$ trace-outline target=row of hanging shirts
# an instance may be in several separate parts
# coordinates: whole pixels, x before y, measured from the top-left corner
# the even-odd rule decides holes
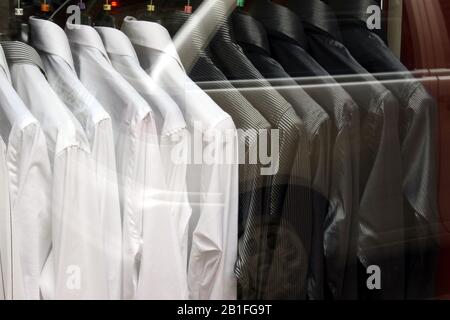
[[[0,250],[3,299],[236,299],[236,278],[233,271],[237,258],[238,178],[236,129],[232,120],[213,100],[187,77],[168,32],[158,24],[126,18],[122,31],[111,28],[67,24],[65,31],[53,22],[40,18],[30,17],[30,45],[16,41],[2,42],[0,60],[0,93],[6,97],[0,103],[3,110],[0,120],[8,130],[2,132],[2,194],[0,199],[2,208]],[[196,135],[200,135],[201,148],[210,149],[220,157],[232,157],[232,161],[199,162],[175,161],[173,156],[179,149],[194,153]],[[231,133],[233,138],[226,143],[216,143],[214,136]]]

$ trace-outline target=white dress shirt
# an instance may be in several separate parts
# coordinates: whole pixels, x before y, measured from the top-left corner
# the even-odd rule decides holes
[[[166,173],[169,200],[172,204],[171,208],[176,220],[179,225],[180,246],[182,249],[182,254],[187,260],[187,248],[188,224],[191,214],[191,208],[189,202],[187,191],[186,180],[187,159],[174,159],[171,157],[177,150],[189,147],[189,138],[184,119],[180,109],[170,96],[160,87],[156,84],[150,76],[140,67],[138,58],[131,43],[128,38],[124,33],[117,29],[105,27],[95,27],[101,37],[106,50],[113,66],[138,92],[150,105],[154,107],[155,120],[160,138],[160,147],[162,160]]]
[[[40,53],[49,83],[53,89],[72,112],[83,127],[90,144],[92,155],[95,162],[96,178],[102,224],[104,235],[103,246],[106,254],[108,273],[108,291],[111,299],[121,299],[121,277],[122,235],[119,196],[116,169],[115,150],[111,119],[103,107],[88,91],[77,77],[68,40],[64,30],[54,23],[46,20],[31,17],[29,21],[31,29],[31,43]]]
[[[39,124],[29,111],[17,94],[12,86],[6,62],[3,52],[0,47],[0,134],[7,143],[6,158],[8,169],[12,218],[11,224],[12,236],[12,278],[7,280],[12,282],[11,286],[13,299],[40,299],[40,290],[39,283],[42,270],[49,254],[51,243],[51,199],[50,186],[52,177],[45,136]]]
[[[130,39],[135,49],[141,65],[162,88],[166,90],[180,107],[192,136],[194,158],[199,155],[197,149],[207,150],[221,156],[215,158],[215,161],[197,161],[188,170],[187,184],[193,210],[190,226],[193,231],[189,259],[188,273],[189,293],[191,299],[236,299],[236,279],[233,271],[237,256],[238,189],[237,143],[234,124],[230,116],[220,109],[215,102],[194,83],[186,74],[167,30],[159,24],[145,21],[138,21],[128,16],[123,22],[122,30]],[[229,135],[231,131],[233,139],[227,139],[225,143],[216,143],[220,136]],[[224,155],[231,156],[232,161],[223,161]],[[201,136],[200,145],[195,137]]]
[[[101,103],[111,115],[116,144],[117,161],[123,223],[123,298],[128,299],[187,299],[186,273],[180,252],[177,223],[170,211],[170,204],[167,197],[168,190],[161,158],[155,121],[152,110],[145,100],[134,89],[112,66],[99,34],[90,26],[66,24],[66,31],[72,51],[76,70],[82,82]]]
[[[11,282],[7,280],[11,278],[11,260],[12,262],[11,253],[11,241],[10,243],[11,235],[11,217],[10,206],[8,176],[6,161],[6,146],[0,136],[0,300],[11,299],[12,295]]]
[[[9,57],[7,47],[3,45],[10,67],[12,82],[17,92],[41,125],[47,140],[49,158],[53,172],[51,187],[52,201],[51,205],[52,233],[52,248],[41,278],[41,290],[44,299],[108,299],[102,227],[95,181],[96,177],[94,164],[91,155],[88,141],[80,124],[50,86],[38,64],[28,61],[14,61],[16,53],[20,51],[24,56],[37,54],[32,48],[22,43],[13,43],[14,47],[10,50]]]

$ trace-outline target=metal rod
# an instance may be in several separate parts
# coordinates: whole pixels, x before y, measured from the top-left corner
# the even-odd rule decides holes
[[[66,0],[65,2],[56,9],[50,17],[49,20],[52,20],[57,13],[64,7],[73,0]],[[45,1],[47,0],[43,0]],[[80,1],[81,3],[81,0]]]

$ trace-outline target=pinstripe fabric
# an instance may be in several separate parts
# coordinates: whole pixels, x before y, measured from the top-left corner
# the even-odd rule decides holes
[[[263,24],[268,34],[272,57],[278,59],[270,64],[279,63],[284,72],[294,77],[299,85],[307,84],[304,89],[327,113],[332,120],[332,141],[330,177],[329,206],[324,222],[324,242],[326,285],[325,289],[326,297],[330,296],[335,299],[355,299],[357,295],[356,254],[356,235],[352,231],[359,205],[359,168],[360,146],[359,142],[360,130],[360,118],[358,108],[352,99],[307,52],[303,50],[301,46],[307,43],[302,29],[296,28],[295,24],[286,25],[282,23],[284,16],[277,14],[278,9],[286,9],[280,6],[267,7],[271,5],[266,2],[259,9],[256,2],[250,9],[250,13]],[[267,67],[267,64],[260,64],[268,78],[276,78],[280,76],[280,69]],[[277,79],[277,83],[281,85],[285,84],[286,79]],[[313,86],[310,81],[314,80]]]
[[[352,74],[352,82],[343,86],[359,106],[361,115],[361,152],[360,181],[361,195],[358,222],[359,229],[357,249],[361,278],[359,282],[359,294],[361,298],[372,299],[402,299],[405,295],[405,254],[404,247],[405,235],[404,231],[405,223],[403,211],[401,151],[398,130],[399,105],[395,97],[363,68],[350,54],[343,44],[339,41],[340,33],[333,13],[326,4],[319,1],[305,0],[300,2],[296,1],[287,1],[300,17],[294,18],[295,15],[283,15],[284,24],[298,25],[301,18],[305,23],[305,31],[308,41],[308,52],[331,74]],[[371,265],[378,265],[382,271],[381,290],[368,290],[365,280],[366,270]],[[320,17],[327,17],[329,23],[318,22]]]
[[[240,297],[244,299],[253,299],[257,297],[257,286],[258,278],[254,271],[258,268],[259,258],[264,248],[261,243],[262,214],[264,179],[260,174],[260,165],[247,163],[240,165],[240,188],[239,211],[240,218],[239,231],[239,241],[238,258],[235,271],[241,287]],[[246,158],[258,150],[258,136],[259,130],[267,130],[271,128],[269,123],[263,117],[226,79],[207,56],[200,56],[190,74],[191,78],[195,80],[207,77],[212,81],[216,81],[214,88],[206,91],[224,111],[231,115],[239,129],[247,130],[248,136],[240,136],[240,144],[245,144]]]
[[[11,63],[16,63],[21,64],[19,63],[31,64],[37,66],[45,75],[45,73],[42,61],[38,53],[33,49],[26,44],[18,41],[6,41],[1,43],[2,47],[9,60],[11,60]]]
[[[306,135],[303,124],[296,114],[291,105],[267,82],[246,57],[240,47],[232,40],[228,24],[224,23],[220,28],[211,43],[211,50],[216,63],[229,79],[252,79],[251,86],[241,90],[242,94],[252,103],[271,124],[273,128],[279,129],[280,137],[280,147],[279,172],[272,177],[267,189],[268,194],[265,205],[267,221],[266,239],[269,248],[267,257],[263,257],[264,262],[259,266],[263,279],[260,283],[259,298],[285,298],[302,299],[306,298],[307,288],[306,279],[311,247],[312,222],[311,191],[308,185],[310,180],[309,157],[306,147]],[[240,86],[239,82],[235,82],[235,86]],[[248,86],[244,81],[241,86]]]
[[[308,299],[324,299],[324,260],[323,229],[325,216],[328,209],[330,163],[331,145],[331,121],[327,114],[284,70],[277,62],[270,57],[270,49],[266,33],[262,26],[250,16],[240,13],[235,13],[232,17],[236,40],[252,63],[293,107],[303,122],[306,135],[306,144],[303,149],[308,152],[311,165],[309,186],[312,190],[313,230],[309,272],[308,273]],[[276,79],[283,79],[279,86]]]
[[[375,77],[383,81],[384,85],[397,97],[401,105],[400,130],[402,149],[404,210],[407,222],[406,273],[406,299],[422,299],[434,297],[438,237],[436,225],[440,222],[437,206],[437,116],[437,106],[434,100],[393,54],[379,36],[366,29],[360,22],[351,21],[354,23],[342,24],[342,31],[345,45],[356,59],[369,71],[375,73]],[[396,81],[389,81],[389,75],[382,75],[381,72],[396,72]]]
[[[214,35],[218,27],[225,18],[235,9],[237,5],[235,0],[191,0],[191,5],[195,8],[195,12],[189,16],[193,19],[187,20],[184,28],[179,30],[173,39],[183,65],[185,69],[188,73],[194,65],[201,51],[207,47],[211,39]],[[192,41],[192,34],[195,33],[195,41]]]
[[[310,227],[310,216],[303,217],[299,214],[292,219],[287,215],[279,223],[280,207],[273,209],[275,213],[262,215],[263,209],[261,205],[248,207],[244,202],[260,200],[261,196],[253,197],[254,190],[249,190],[250,194],[245,191],[245,198],[241,202],[243,210],[252,210],[240,213],[249,217],[244,225],[248,230],[241,229],[242,235],[239,248],[240,254],[236,269],[242,288],[242,299],[275,297],[284,298],[306,298],[305,278],[306,268],[305,264],[308,260],[309,255],[296,232],[302,228]],[[217,69],[207,55],[203,52],[201,30],[196,29],[192,30],[192,46],[198,52],[199,58],[191,73],[194,79],[201,81],[214,81],[214,83],[204,83],[203,86],[218,104],[235,118],[239,119],[244,128],[255,129],[261,126],[260,116],[255,118],[255,114],[260,114],[250,104],[227,80],[221,71]],[[267,193],[264,199],[266,206],[274,201],[274,197],[279,195],[282,188],[287,186],[286,179],[290,179],[290,186],[286,187],[291,197],[297,197],[302,206],[310,199],[309,189],[304,189],[305,181],[309,181],[309,154],[304,132],[300,132],[297,142],[299,151],[295,157],[292,173],[296,175],[289,178],[289,157],[285,160],[286,164],[282,173],[284,181],[277,177],[268,177]],[[176,13],[166,17],[165,24],[169,31],[173,34],[187,17],[181,13]],[[288,130],[292,130],[293,124],[289,123],[283,124],[283,115],[280,111],[279,115],[271,115],[272,124],[284,132]],[[246,181],[247,186],[261,191],[260,181],[253,179]],[[248,95],[253,98],[253,103],[257,107],[262,103],[254,98],[258,91],[244,91],[243,95]],[[271,234],[276,235],[278,226],[287,231],[280,233],[279,239],[266,240]],[[285,265],[295,266],[286,279],[279,277],[286,274]],[[288,231],[294,244],[283,242]],[[280,249],[296,257],[293,261],[289,256],[283,257]],[[289,152],[295,151],[295,141],[287,146]],[[295,212],[299,210],[299,203],[295,203],[290,212]],[[256,248],[254,243],[258,236],[262,237]],[[273,99],[266,102],[266,113]],[[296,130],[301,130],[300,124],[294,123]],[[261,271],[255,276],[254,272],[258,267]],[[276,201],[284,201],[281,194]],[[286,151],[284,147],[280,149],[280,154]],[[294,131],[292,140],[299,133]],[[266,247],[271,244],[277,248]],[[293,112],[285,107],[284,111]],[[254,172],[253,165],[249,170]],[[281,95],[275,97],[281,100]],[[280,272],[279,267],[285,268]],[[301,236],[309,234],[303,232]],[[256,256],[255,251],[259,252]]]
[[[259,259],[264,248],[261,242],[262,214],[264,178],[260,173],[260,165],[247,162],[239,167],[240,184],[239,189],[239,237],[238,258],[236,263],[235,272],[239,282],[239,297],[243,299],[257,299],[258,274],[254,272],[258,267]],[[239,136],[239,142],[241,146],[245,146],[245,153],[239,156],[249,160],[249,155],[258,152],[258,140],[259,130],[267,131],[272,127],[263,116],[231,85],[223,74],[213,63],[203,50],[201,43],[201,30],[195,29],[192,32],[192,46],[197,47],[198,56],[189,76],[201,86],[219,106],[232,117],[237,128],[244,130],[246,134]],[[182,12],[177,12],[167,16],[163,24],[173,36],[190,16]],[[206,82],[202,84],[203,81],[214,81],[214,86],[209,86]]]

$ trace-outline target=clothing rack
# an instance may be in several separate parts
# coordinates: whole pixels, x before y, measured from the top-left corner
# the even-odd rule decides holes
[[[56,298],[87,298],[90,294],[115,298],[159,298],[159,289],[168,297],[198,299],[233,298],[237,295],[245,299],[410,299],[435,297],[434,279],[441,233],[438,204],[438,179],[437,160],[437,103],[442,103],[425,89],[428,83],[437,86],[442,78],[433,70],[408,70],[377,32],[365,27],[364,11],[343,21],[329,4],[334,0],[304,0],[299,7],[298,2],[259,0],[244,2],[232,0],[205,0],[190,13],[194,1],[168,1],[159,10],[165,15],[159,24],[129,17],[118,28],[65,27],[65,8],[74,1],[57,0],[54,11],[43,18],[27,17],[36,14],[36,2],[25,2],[23,18],[10,21],[3,37],[12,39],[21,20],[30,26],[30,41],[1,41],[0,90],[11,98],[0,101],[2,127],[0,149],[29,141],[7,130],[20,117],[27,114],[42,131],[41,147],[46,178],[38,180],[36,194],[45,190],[53,196],[20,194],[29,200],[44,199],[54,216],[44,221],[33,222],[32,228],[49,231],[50,220],[55,231],[44,239],[28,244],[23,240],[27,214],[37,209],[11,206],[8,211],[17,217],[17,225],[0,242],[13,268],[5,271],[8,297],[26,297],[28,293],[10,290],[23,280],[12,276],[11,272],[29,272],[8,248],[31,255],[39,243],[57,244],[47,251],[63,266],[74,256],[92,280],[79,294],[55,284]],[[170,155],[179,140],[189,149],[188,135],[199,131],[204,136],[199,143],[221,156],[257,150],[267,133],[278,134],[269,144],[276,170],[267,174],[262,172],[271,166],[249,163],[175,163]],[[0,154],[0,171],[9,187],[0,188],[0,205],[8,205],[21,181],[34,182],[15,178],[15,172],[28,172],[23,161],[18,164],[4,152]],[[147,1],[119,0],[112,10],[104,9],[116,22],[146,10]],[[366,272],[375,265],[383,272],[383,291],[374,291],[366,285]],[[232,140],[213,145],[214,133],[232,131]],[[91,0],[88,12],[94,16],[101,11],[102,0]],[[100,180],[103,161],[112,166],[105,183]],[[61,284],[65,276],[63,267],[52,271]],[[207,263],[211,250],[221,257],[216,263]],[[40,281],[36,281],[32,296],[40,297]],[[393,0],[384,2],[384,10],[390,10]],[[199,288],[205,279],[211,279],[206,288]],[[53,291],[41,295],[46,299],[53,298]],[[70,232],[80,222],[80,232]],[[249,137],[236,134],[242,129]],[[32,276],[40,280],[40,270]]]

